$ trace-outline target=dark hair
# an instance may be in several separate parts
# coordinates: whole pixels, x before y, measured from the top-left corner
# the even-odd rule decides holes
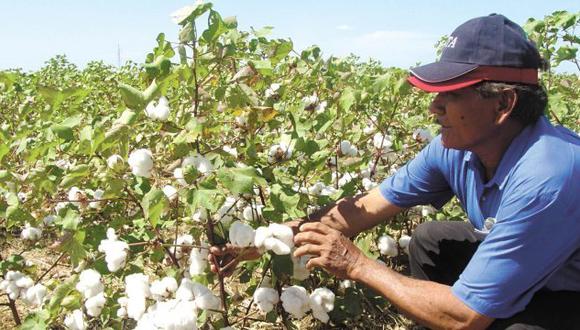
[[[517,120],[525,126],[535,123],[539,117],[543,116],[547,105],[548,97],[546,92],[542,85],[512,84],[500,82],[484,81],[474,86],[475,89],[481,97],[486,98],[494,97],[500,94],[502,90],[507,88],[514,89],[517,94],[517,102],[511,114],[511,117]]]

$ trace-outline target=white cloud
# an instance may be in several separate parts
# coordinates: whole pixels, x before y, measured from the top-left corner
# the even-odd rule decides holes
[[[345,31],[349,31],[355,29],[351,26],[346,24],[343,24],[335,27],[337,28],[335,29]]]

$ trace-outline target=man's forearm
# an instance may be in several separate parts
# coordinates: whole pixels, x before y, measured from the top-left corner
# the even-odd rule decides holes
[[[414,279],[400,274],[373,260],[364,258],[358,267],[353,268],[352,279],[366,285],[382,295],[407,316],[422,324],[435,329],[484,329],[492,323],[493,319],[477,313],[470,309],[451,293],[451,287],[433,282]]]
[[[334,204],[326,207],[310,215],[304,221],[314,222],[318,221],[338,230],[348,237],[351,237],[363,231],[373,227],[397,214],[402,209],[390,203],[382,197],[378,189],[375,189],[366,194],[341,199]],[[298,225],[298,221],[297,223],[290,226]]]

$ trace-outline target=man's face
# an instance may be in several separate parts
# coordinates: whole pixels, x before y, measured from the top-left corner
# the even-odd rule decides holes
[[[480,147],[485,146],[486,141],[496,133],[499,128],[496,121],[497,98],[482,98],[472,87],[468,87],[454,91],[438,93],[432,102],[429,109],[436,117],[437,121],[441,126],[442,143],[445,147],[450,148],[464,150],[476,150]]]

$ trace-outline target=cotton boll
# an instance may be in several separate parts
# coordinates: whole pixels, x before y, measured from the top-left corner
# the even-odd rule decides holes
[[[281,143],[272,145],[269,150],[268,157],[268,161],[271,163],[278,162],[283,160],[290,159],[292,155],[292,150],[290,146],[282,142]]]
[[[177,282],[173,277],[165,277],[162,279],[153,281],[150,287],[151,297],[157,301],[161,301],[167,299],[172,293],[176,291],[178,287]]]
[[[42,230],[39,228],[33,227],[28,223],[26,223],[25,228],[26,229],[23,229],[21,233],[21,237],[23,240],[36,241],[40,239],[42,234]]]
[[[48,226],[52,225],[57,218],[55,215],[48,215],[43,218],[43,224],[46,226]]]
[[[168,101],[165,97],[161,97],[156,105],[152,100],[148,105],[145,110],[146,115],[151,119],[164,122],[168,119],[170,112]]]
[[[122,241],[118,241],[117,236],[113,228],[108,228],[107,233],[108,239],[101,241],[97,251],[105,253],[105,260],[107,263],[108,270],[111,272],[115,272],[121,269],[125,266],[127,256],[129,249],[128,244]]]
[[[82,271],[79,277],[79,281],[76,285],[76,289],[83,294],[83,298],[87,299],[96,295],[103,292],[104,288],[103,284],[101,282],[101,275],[95,270],[91,269],[87,269]]]
[[[101,313],[102,309],[104,306],[106,302],[106,300],[103,293],[102,292],[86,300],[84,304],[88,315],[92,316],[93,317],[98,317]]]
[[[406,235],[402,235],[399,240],[399,245],[403,251],[407,254],[409,254],[409,245],[411,240],[411,236]]]
[[[86,193],[81,190],[78,187],[74,186],[69,189],[67,196],[70,203],[80,208],[84,207],[87,199]]]
[[[249,205],[244,208],[242,212],[242,217],[247,221],[251,221],[256,220],[256,217],[260,217],[262,214],[262,210],[265,206],[258,204],[253,207]]]
[[[192,214],[191,218],[195,221],[198,222],[206,221],[208,217],[207,210],[205,209],[198,209]]]
[[[151,152],[147,149],[138,149],[131,152],[129,157],[128,162],[132,170],[132,173],[137,176],[150,177],[153,166],[153,156]]]
[[[433,140],[433,136],[429,130],[422,128],[417,128],[413,133],[413,139],[421,143],[430,142]]]
[[[397,245],[394,239],[388,235],[384,235],[379,238],[378,243],[378,247],[382,255],[385,255],[390,257],[394,257],[398,255],[398,250]]]
[[[178,236],[178,238],[173,242],[176,246],[174,252],[176,259],[180,260],[184,255],[186,253],[190,251],[191,247],[188,246],[194,245],[193,244],[194,240],[192,235],[186,234]]]
[[[180,167],[176,168],[175,168],[173,173],[175,178],[180,185],[186,186],[188,185],[187,181],[184,178],[183,169]]]
[[[318,113],[320,113],[324,112],[328,104],[327,101],[322,101],[315,107],[315,111]]]
[[[293,248],[294,246],[293,238],[294,236],[292,229],[288,226],[280,224],[274,223],[269,224],[269,228],[272,233],[273,237],[277,238],[278,239],[288,246],[288,247]]]
[[[142,296],[136,296],[128,299],[126,310],[127,310],[127,316],[135,320],[139,320],[142,317],[146,310],[146,298]]]
[[[311,293],[310,297],[310,306],[312,310],[314,317],[324,323],[328,323],[329,317],[328,312],[332,311],[334,307],[335,294],[327,288],[317,288]]]
[[[206,287],[198,283],[192,281],[188,279],[184,278],[181,283],[176,293],[176,299],[186,301],[194,301],[197,308],[205,310],[219,310],[221,305],[220,299],[216,296]]]
[[[27,289],[23,297],[23,300],[29,305],[37,307],[41,306],[47,293],[47,289],[44,285],[40,284],[37,284]]]
[[[72,330],[83,330],[87,329],[88,325],[86,321],[85,320],[82,310],[78,309],[77,309],[72,312],[72,313],[67,315],[64,320],[64,324],[67,329]]]
[[[392,142],[390,136],[386,136],[379,132],[380,133],[376,133],[373,137],[373,146],[377,149],[381,150],[381,153],[386,153],[390,151],[391,151]]]
[[[95,201],[90,202],[89,205],[90,208],[97,209],[101,207],[102,206],[102,202],[99,200],[103,199],[104,191],[105,190],[100,189],[96,189],[93,193],[93,198]]]
[[[191,254],[189,259],[190,265],[189,269],[190,275],[196,276],[204,273],[207,267],[208,263],[209,250],[206,243],[202,243],[202,248],[192,248]]]
[[[284,288],[280,298],[283,304],[283,308],[295,318],[300,319],[304,317],[305,313],[310,310],[310,299],[305,288],[298,286],[294,285],[294,286]]]
[[[178,190],[174,187],[170,185],[165,185],[162,189],[162,190],[165,195],[170,201],[174,201],[177,199],[178,195]]]
[[[377,183],[373,181],[368,178],[363,178],[362,181],[363,186],[366,191],[372,190],[374,188],[378,186],[378,183]]]
[[[297,280],[301,281],[306,279],[310,276],[310,272],[306,267],[306,263],[310,260],[311,256],[309,255],[305,255],[298,258],[296,257],[292,254],[291,257],[293,264],[293,273],[292,277]]]
[[[353,287],[353,282],[350,280],[343,280],[339,282],[339,288],[342,290],[347,290],[345,289],[349,288]]]
[[[130,301],[134,297],[143,297],[145,298],[150,297],[149,278],[148,276],[141,273],[135,273],[129,275],[125,277],[125,291]]]
[[[201,155],[195,155],[184,158],[181,165],[181,168],[185,168],[188,166],[192,166],[196,168],[196,170],[204,174],[206,174],[213,170],[213,166],[212,164],[208,159]]]
[[[107,166],[112,170],[118,172],[116,171],[121,171],[124,167],[124,162],[123,158],[119,155],[117,154],[113,154],[107,158]]]
[[[255,230],[250,226],[239,221],[232,222],[229,232],[229,238],[232,245],[239,247],[248,247],[253,245],[255,234]]]
[[[127,297],[121,297],[117,299],[117,301],[120,307],[118,309],[116,314],[118,318],[125,318],[128,316],[127,313],[127,309],[128,301],[129,301]]]
[[[253,297],[255,302],[262,313],[266,313],[270,312],[273,308],[275,304],[279,303],[279,297],[278,292],[272,288],[258,287],[254,293]]]

